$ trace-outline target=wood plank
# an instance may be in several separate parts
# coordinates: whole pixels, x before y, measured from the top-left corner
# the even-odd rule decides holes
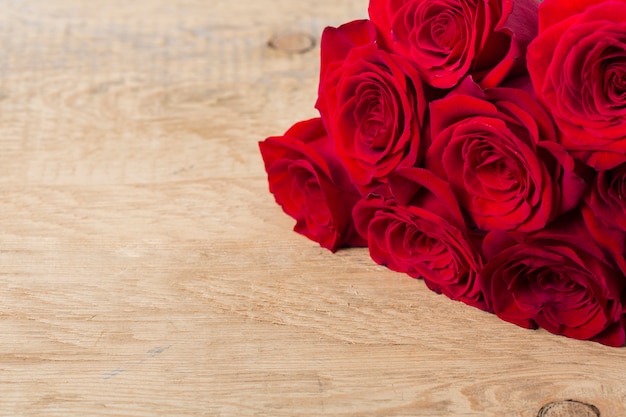
[[[162,0],[89,2],[85,0],[0,0],[0,200],[0,408],[0,415],[93,416],[315,416],[589,416],[594,405],[602,417],[626,416],[626,351],[517,328],[479,311],[430,292],[423,283],[374,265],[363,248],[331,253],[291,231],[294,222],[283,214],[269,193],[256,143],[267,136],[281,133],[295,121],[314,116],[320,34],[323,27],[366,16],[367,0],[259,1]]]

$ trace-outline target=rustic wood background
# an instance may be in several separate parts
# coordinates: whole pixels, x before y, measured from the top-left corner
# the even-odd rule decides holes
[[[366,16],[367,0],[105,0],[0,0],[0,416],[451,416],[583,416],[623,417],[626,413],[626,351],[522,329],[428,291],[423,283],[374,265],[365,250],[347,250],[332,254],[291,231],[294,222],[282,213],[269,193],[256,142],[268,136],[281,133],[296,121],[314,116],[320,37],[323,27]]]

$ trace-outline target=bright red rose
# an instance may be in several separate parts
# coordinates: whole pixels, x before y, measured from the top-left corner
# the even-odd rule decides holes
[[[429,288],[450,298],[484,309],[484,302],[476,282],[476,276],[482,265],[482,259],[476,248],[479,247],[468,231],[461,211],[449,185],[428,171],[418,168],[406,168],[395,172],[390,178],[390,186],[395,198],[387,198],[371,195],[357,203],[353,213],[357,229],[362,236],[367,238],[371,257],[376,262],[393,270],[406,273],[414,278],[423,278]]]
[[[623,274],[594,242],[578,213],[564,216],[546,229],[530,235],[510,235],[497,231],[487,235],[483,243],[483,252],[488,260],[480,276],[481,287],[488,306],[502,319],[526,328],[542,327],[550,332],[578,339],[592,340],[611,346],[623,346],[625,341],[625,289],[626,281]]]
[[[346,171],[334,155],[322,122],[317,118],[294,124],[283,136],[270,137],[259,143],[260,150],[268,177],[270,191],[274,194],[277,203],[282,206],[283,210],[297,221],[294,230],[317,242],[323,247],[333,251],[342,246],[365,246],[366,242],[355,231],[351,216],[352,208],[360,197],[357,191],[350,181]]]
[[[612,169],[599,172],[585,198],[585,203],[582,208],[584,218],[589,229],[597,242],[611,254],[624,273],[626,273],[626,199],[626,162]]]
[[[525,85],[531,90],[529,83],[520,82],[517,88],[501,87],[483,90],[468,78],[447,96],[430,104],[432,143],[426,154],[425,166],[443,179],[449,181],[455,193],[478,227],[483,230],[497,229],[524,232],[529,232],[541,229],[559,214],[576,207],[587,185],[579,176],[573,159],[555,140],[555,128],[549,116],[533,96],[524,90]]]
[[[560,140],[566,149],[573,151],[575,156],[598,170],[610,169],[626,160],[626,0],[546,0],[539,6],[539,35],[528,47],[528,67],[536,93],[551,112],[562,134]]]
[[[438,88],[451,88],[470,73],[484,88],[497,86],[506,78],[518,75],[525,71],[525,48],[537,34],[537,0],[369,0],[369,16],[379,29],[384,45],[389,49],[411,60],[419,69],[426,83]]]
[[[426,144],[421,135],[421,130],[426,106],[420,78],[416,70],[404,60],[380,50],[376,41],[376,28],[368,21],[354,21],[337,28],[327,28],[323,34],[321,44],[321,74],[317,104],[337,155],[344,163],[353,181],[364,195],[385,183],[387,175],[396,168],[410,166],[421,160]]]

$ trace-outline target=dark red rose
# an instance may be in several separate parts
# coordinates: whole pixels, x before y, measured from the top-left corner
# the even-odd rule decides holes
[[[317,107],[325,124],[337,155],[342,160],[355,184],[365,194],[386,182],[387,175],[396,168],[410,166],[421,160],[426,144],[420,135],[426,105],[419,76],[414,68],[404,60],[380,50],[376,41],[376,28],[368,21],[354,21],[337,28],[327,28],[323,34],[321,44],[321,74]]]
[[[505,78],[518,75],[525,71],[525,48],[537,34],[537,1],[531,0],[369,0],[369,17],[379,29],[384,45],[396,53],[406,57],[418,67],[426,83],[438,88],[451,88],[470,73],[485,88],[498,86]]]
[[[595,243],[578,212],[571,215],[565,215],[545,229],[530,235],[509,235],[498,231],[488,234],[483,243],[483,252],[488,260],[480,276],[481,287],[485,295],[487,305],[502,319],[526,328],[542,327],[550,332],[578,339],[592,340],[611,346],[623,346],[625,341],[625,303],[624,289],[626,282],[622,273]]]
[[[583,0],[579,1],[561,0],[546,0],[539,6],[539,35],[528,47],[528,67],[536,93],[552,113],[561,132],[560,142],[577,157],[598,170],[610,169],[626,160],[626,0]]]
[[[626,162],[610,170],[602,171],[598,173],[586,197],[582,210],[587,226],[598,243],[611,254],[624,273],[626,273],[626,182]]]
[[[450,298],[484,309],[482,295],[477,286],[476,276],[482,265],[482,259],[476,248],[479,247],[468,232],[463,216],[449,185],[428,171],[418,168],[406,168],[398,171],[390,176],[390,186],[395,198],[387,198],[371,195],[357,204],[354,209],[355,224],[360,234],[367,239],[371,257],[376,262],[393,270],[406,273],[415,278],[423,278],[429,288]]]
[[[430,104],[432,144],[427,152],[425,162],[426,167],[451,184],[455,193],[478,227],[483,230],[497,229],[528,232],[541,229],[559,214],[576,207],[587,184],[579,176],[573,159],[555,140],[555,130],[552,120],[535,98],[523,89],[526,84],[532,92],[530,84],[521,82],[517,88],[501,87],[482,90],[468,78],[446,97]]]
[[[270,137],[259,143],[260,150],[268,177],[270,191],[274,194],[277,203],[282,206],[283,210],[297,221],[294,230],[317,242],[323,247],[333,251],[342,246],[363,246],[367,243],[357,234],[352,223],[351,210],[360,197],[356,189],[351,183],[345,170],[333,154],[324,126],[320,119],[316,118],[294,124],[283,136]]]

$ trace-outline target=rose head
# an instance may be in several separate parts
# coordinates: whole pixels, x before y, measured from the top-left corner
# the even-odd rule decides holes
[[[371,257],[376,262],[393,270],[406,273],[415,278],[423,278],[430,289],[484,310],[482,295],[478,289],[475,278],[482,265],[482,260],[475,243],[467,230],[464,219],[449,185],[425,170],[417,168],[405,168],[394,173],[390,179],[390,186],[395,198],[388,198],[372,195],[360,201],[354,208],[355,224],[359,233],[367,239]]]
[[[585,203],[582,208],[584,219],[590,231],[600,246],[606,249],[613,257],[624,273],[626,273],[626,199],[626,162],[612,169],[599,172],[596,177],[585,198]]]
[[[528,47],[528,68],[536,93],[551,112],[562,134],[560,140],[566,149],[575,152],[575,156],[598,170],[610,169],[626,160],[626,99],[626,0],[585,0],[576,2],[564,0],[546,0],[539,6],[539,35]]]
[[[323,34],[321,44],[321,73],[317,105],[337,155],[342,160],[354,182],[364,195],[381,184],[386,183],[386,176],[396,168],[413,165],[421,159],[426,145],[421,136],[421,131],[426,105],[419,76],[414,68],[402,59],[380,50],[376,42],[376,28],[368,21],[355,21],[336,28],[327,28]]]
[[[283,136],[267,138],[259,144],[268,177],[270,191],[274,194],[277,203],[282,206],[283,210],[297,221],[294,230],[317,242],[323,247],[333,251],[344,245],[364,246],[366,242],[355,232],[351,217],[351,210],[360,197],[351,183],[345,170],[334,156],[323,123],[317,118],[294,124]]]
[[[585,182],[577,175],[574,160],[555,141],[555,130],[552,120],[534,97],[522,88],[501,87],[483,90],[468,78],[456,89],[447,96],[430,104],[431,120],[431,145],[426,154],[425,163],[426,167],[445,180],[449,181],[462,206],[466,209],[478,227],[483,230],[501,229],[528,232],[541,229],[559,214],[576,206],[585,188]]]
[[[438,88],[451,88],[469,73],[485,87],[495,87],[508,77],[517,75],[524,71],[525,47],[537,34],[537,4],[535,0],[506,1],[502,0],[369,0],[369,16],[379,29],[384,45],[396,53],[406,57],[419,69],[426,83]]]
[[[483,252],[488,260],[480,276],[481,285],[488,306],[502,319],[526,328],[541,327],[552,333],[564,335],[572,338],[595,341],[612,346],[623,346],[625,341],[624,318],[624,287],[626,283],[621,272],[604,254],[589,235],[580,217],[569,217],[563,221],[537,233],[525,237],[509,235],[499,232],[492,232],[484,239]]]
[[[600,218],[604,223],[613,228],[626,232],[626,162],[612,169],[599,172],[585,200],[588,205],[593,211],[596,217]]]

